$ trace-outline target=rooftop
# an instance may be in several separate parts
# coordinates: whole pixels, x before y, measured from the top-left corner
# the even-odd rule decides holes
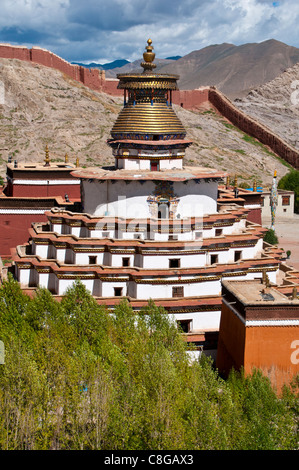
[[[79,169],[72,172],[72,176],[84,179],[93,179],[110,180],[110,179],[117,180],[149,180],[184,181],[196,179],[208,179],[212,178],[214,179],[223,178],[227,176],[226,172],[203,167],[183,167],[183,169],[161,170],[157,171],[145,170],[128,170],[111,168],[111,169],[95,167],[90,167],[92,168]]]
[[[223,281],[223,286],[227,289],[244,305],[260,305],[265,304],[269,305],[274,304],[282,304],[289,305],[295,302],[299,305],[299,299],[295,297],[295,299],[288,297],[277,290],[273,284],[268,286],[260,280],[240,280],[238,281],[230,280],[228,281]]]

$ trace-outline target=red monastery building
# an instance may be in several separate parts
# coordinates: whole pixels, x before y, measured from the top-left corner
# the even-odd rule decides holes
[[[281,391],[282,385],[290,383],[293,377],[299,373],[299,300],[297,294],[297,287],[293,285],[291,289],[291,294],[284,293],[276,286],[269,283],[266,276],[260,280],[246,280],[240,281],[236,280],[222,281],[222,308],[216,367],[220,373],[227,376],[232,368],[239,371],[242,367],[246,375],[258,368],[270,379],[273,386],[277,391]]]
[[[75,165],[68,162],[67,155],[64,163],[51,162],[48,149],[46,146],[46,155],[44,163],[20,163],[16,161],[7,163],[6,185],[2,192],[0,192],[0,224],[1,228],[0,237],[0,256],[3,258],[10,258],[11,254],[11,249],[18,245],[28,241],[28,231],[33,222],[44,222],[48,220],[44,213],[54,207],[73,210],[80,201],[81,197],[80,192],[80,180],[73,177],[71,172],[78,167],[79,163]]]
[[[33,291],[40,286],[48,288],[56,298],[61,298],[75,279],[80,279],[99,302],[111,308],[122,299],[127,299],[136,311],[143,307],[150,299],[167,310],[182,327],[186,339],[211,356],[216,357],[221,311],[221,284],[223,279],[253,280],[262,278],[265,272],[272,283],[276,282],[281,263],[281,250],[263,244],[264,230],[259,223],[260,195],[256,192],[235,193],[233,188],[225,185],[228,174],[222,171],[199,167],[186,167],[184,163],[185,149],[192,144],[172,106],[173,95],[177,90],[178,76],[155,73],[153,45],[149,39],[142,65],[144,71],[140,73],[118,74],[118,89],[124,92],[124,105],[112,129],[109,144],[115,158],[115,166],[110,169],[98,168],[72,168],[70,174],[81,186],[81,211],[76,211],[61,204],[45,212],[48,222],[34,222],[28,233],[29,241],[18,246],[13,253],[16,278],[27,292]],[[12,179],[19,182],[20,178],[12,173]],[[37,169],[36,181],[42,181]],[[62,171],[61,179],[68,179]]]

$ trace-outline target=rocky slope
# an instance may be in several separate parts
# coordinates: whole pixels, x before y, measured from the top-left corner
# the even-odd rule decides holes
[[[48,144],[50,156],[53,160],[63,160],[66,152],[69,157],[69,161],[74,162],[78,156],[82,166],[108,165],[114,163],[110,149],[105,142],[110,135],[110,130],[123,104],[122,98],[95,92],[74,81],[53,69],[16,60],[0,59],[0,82],[4,88],[4,98],[0,107],[0,175],[5,176],[5,166],[9,155],[20,161],[43,161],[45,145]],[[186,128],[189,137],[195,142],[187,151],[185,161],[186,165],[202,165],[229,171],[232,175],[239,174],[239,182],[245,180],[252,181],[255,177],[258,182],[266,185],[271,183],[274,170],[277,167],[279,178],[287,172],[288,168],[262,146],[228,123],[210,108],[198,114],[175,106],[176,112]]]
[[[234,104],[250,115],[266,125],[290,144],[299,149],[299,63],[285,71],[274,79],[261,86],[251,91],[247,96],[242,99],[235,100]]]

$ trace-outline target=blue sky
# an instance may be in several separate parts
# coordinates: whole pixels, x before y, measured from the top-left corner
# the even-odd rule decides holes
[[[69,61],[96,62],[103,63],[122,58],[132,61],[141,58],[147,39],[152,38],[157,58],[163,58],[175,55],[183,55],[211,44],[232,43],[236,45],[252,42],[259,42],[273,38],[293,46],[299,47],[299,0],[264,0],[117,0],[1,0],[0,35],[0,43],[24,45],[28,47],[37,46],[48,49]]]

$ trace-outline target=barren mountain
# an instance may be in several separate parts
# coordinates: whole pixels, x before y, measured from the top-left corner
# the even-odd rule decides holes
[[[245,112],[266,125],[290,144],[299,149],[299,62],[295,65],[288,69],[277,77],[262,86],[251,91],[247,96],[242,99],[235,100],[234,104],[239,107]]]
[[[57,70],[14,59],[0,59],[0,84],[4,83],[4,99],[0,107],[0,175],[5,176],[5,165],[9,155],[20,161],[43,161],[45,156],[44,150],[47,143],[52,160],[63,160],[66,152],[71,163],[79,157],[81,165],[89,166],[114,164],[114,160],[106,141],[110,136],[110,130],[123,104],[123,99],[95,92],[72,80]],[[211,109],[198,113],[174,106],[175,110],[186,128],[188,137],[195,141],[187,151],[185,165],[201,165],[229,171],[232,175],[239,174],[239,183],[245,180],[252,182],[254,178],[260,183],[266,185],[271,183],[274,170],[276,167],[281,178],[289,169],[264,147],[231,125]]]
[[[180,89],[193,89],[202,86],[215,86],[226,95],[232,99],[244,96],[251,90],[273,79],[288,68],[299,62],[299,49],[272,39],[259,43],[250,43],[238,46],[230,44],[211,45],[202,49],[194,51],[175,61],[169,61],[165,64],[156,60],[157,66],[156,70],[162,73],[172,73],[180,75],[179,85]],[[116,76],[116,73],[130,71],[134,65],[138,67],[139,63],[135,62],[122,68],[109,71],[110,76]]]

